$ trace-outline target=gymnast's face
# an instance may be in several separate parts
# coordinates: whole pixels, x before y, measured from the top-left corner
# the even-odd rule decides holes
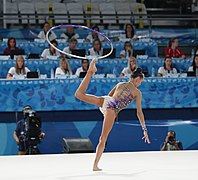
[[[134,87],[139,87],[143,81],[145,79],[138,77],[132,80],[134,85],[136,86]]]

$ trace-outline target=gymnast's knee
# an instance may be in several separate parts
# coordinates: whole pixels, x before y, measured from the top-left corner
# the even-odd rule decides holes
[[[101,136],[99,140],[99,143],[105,146],[107,139],[107,137],[103,136]]]

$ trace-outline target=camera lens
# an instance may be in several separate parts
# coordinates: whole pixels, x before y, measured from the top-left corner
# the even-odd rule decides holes
[[[170,135],[169,140],[170,142],[174,142],[175,140],[175,138],[171,136]]]

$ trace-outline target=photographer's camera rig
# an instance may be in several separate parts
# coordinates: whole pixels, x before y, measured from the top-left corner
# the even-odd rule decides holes
[[[31,109],[32,110],[24,111],[25,125],[25,138],[26,150],[26,154],[40,154],[40,152],[38,148],[38,145],[41,141],[41,124],[42,126],[41,120],[36,114],[36,112]]]

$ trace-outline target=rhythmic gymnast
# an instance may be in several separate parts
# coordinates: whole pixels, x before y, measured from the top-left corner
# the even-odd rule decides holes
[[[86,94],[86,91],[90,82],[90,80],[92,76],[97,70],[96,66],[95,65],[96,61],[97,60],[93,59],[90,64],[88,71],[85,77],[81,83],[75,94],[76,98],[77,98],[85,102],[96,105],[99,107],[104,116],[102,131],[96,150],[96,155],[93,166],[93,171],[99,171],[103,170],[99,168],[98,165],[100,159],[104,150],[106,141],[109,134],[113,126],[115,120],[119,112],[132,102],[135,98],[136,102],[137,110],[137,115],[143,130],[144,135],[142,139],[143,139],[150,145],[150,141],[148,136],[141,105],[142,93],[136,87],[140,86],[144,78],[144,76],[142,73],[141,68],[139,68],[135,71],[132,73],[130,81],[126,82],[121,82],[116,85],[109,93],[108,96],[105,96],[99,97],[88,94]]]

